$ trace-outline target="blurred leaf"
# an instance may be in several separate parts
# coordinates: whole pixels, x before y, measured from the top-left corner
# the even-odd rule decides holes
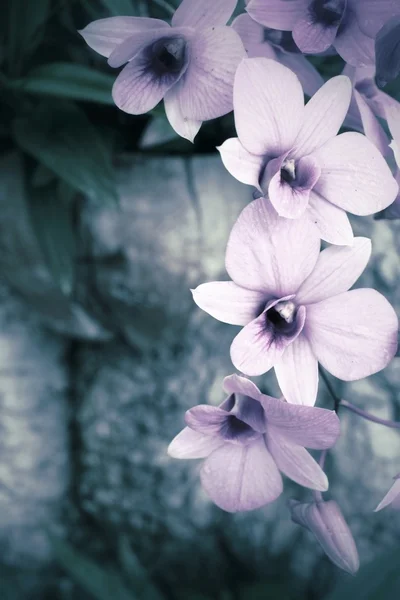
[[[16,80],[12,84],[13,87],[25,92],[35,94],[67,98],[77,100],[90,101],[99,103],[112,105],[113,101],[111,91],[115,79],[115,75],[103,73],[83,65],[63,62],[57,62],[43,65],[42,65],[30,71],[26,77]]]
[[[98,131],[87,118],[84,112],[72,103],[62,102],[42,103],[31,117],[17,119],[13,122],[12,129],[15,140],[20,147],[55,173],[72,187],[94,199],[106,202],[112,200],[116,201],[115,175],[111,160],[111,153]]]
[[[51,538],[56,557],[62,566],[79,585],[92,595],[97,600],[136,600],[132,594],[126,587],[116,571],[112,568],[98,565],[92,560],[79,552],[68,543],[58,538]]]
[[[40,162],[34,171],[32,178],[31,183],[33,187],[38,187],[45,186],[51,183],[56,177],[55,173],[42,164]]]
[[[147,572],[142,566],[132,549],[129,540],[126,536],[120,536],[118,543],[118,555],[121,566],[130,584],[130,588],[134,593],[136,598],[142,600],[164,600],[164,596],[159,591],[152,582]]]
[[[265,582],[258,582],[241,587],[239,595],[240,600],[292,600],[292,596],[290,592],[290,587],[288,583],[280,581],[267,581]]]
[[[153,117],[146,127],[139,144],[139,149],[150,149],[176,139],[180,137],[172,127],[164,114]]]
[[[60,185],[56,189],[53,184],[48,186],[33,190],[30,197],[30,207],[33,227],[41,248],[47,265],[54,279],[59,286],[63,294],[67,296],[71,295],[73,289],[74,279],[75,249],[75,235],[72,221],[71,204],[61,194],[65,193],[64,186]]]
[[[41,41],[44,33],[44,25],[50,13],[50,0],[37,0],[33,1],[19,0],[13,0],[8,3],[7,9],[8,11],[7,48],[6,49],[10,73],[18,73],[24,56],[33,52]],[[1,16],[4,18],[4,11]]]
[[[331,594],[329,594],[324,600],[393,600],[400,597],[400,550],[385,553],[375,560],[361,567],[357,575],[353,578],[345,580],[338,584]]]
[[[130,0],[100,0],[106,10],[109,12],[110,16],[139,16],[137,9],[134,5],[134,1]]]

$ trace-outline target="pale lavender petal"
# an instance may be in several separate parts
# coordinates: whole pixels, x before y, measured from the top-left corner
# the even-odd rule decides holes
[[[169,29],[170,27],[166,22],[156,19],[137,17],[112,17],[94,21],[90,23],[83,29],[79,31],[82,36],[90,47],[100,54],[108,58],[117,46],[137,32],[140,33],[145,30],[158,29],[162,28]]]
[[[354,97],[362,123],[362,129],[369,140],[376,146],[383,156],[387,157],[390,153],[389,144],[389,140],[386,134],[364,97],[356,88],[354,91]]]
[[[134,32],[134,34],[127,38],[121,43],[117,45],[109,57],[108,62],[110,66],[116,68],[121,66],[135,57],[142,49],[151,45],[159,39],[167,39],[176,37],[178,33],[170,28],[166,31],[165,28],[159,28],[155,29],[152,29]],[[185,33],[190,33],[187,29]]]
[[[234,19],[231,26],[240,36],[248,54],[254,46],[261,46],[264,41],[264,27],[255,21],[246,14],[242,14]]]
[[[321,170],[316,160],[311,156],[304,156],[296,163],[296,177],[292,184],[285,181],[282,177],[281,167],[286,163],[278,158],[278,170],[271,180],[268,187],[268,197],[278,214],[283,217],[290,219],[298,219],[304,212],[308,205],[311,190],[318,180],[321,173]]]
[[[309,101],[305,107],[303,115],[303,121],[299,132],[290,155],[296,157],[302,157],[311,153],[332,138],[336,136],[346,116],[350,103],[352,92],[352,87],[351,82],[348,77],[341,75],[332,78],[325,83]]]
[[[376,56],[376,67],[377,81],[380,86],[384,86],[389,82],[398,77],[400,73],[400,16],[398,16],[389,20],[378,33],[375,40]],[[400,14],[400,5],[398,10]]]
[[[363,237],[355,237],[352,246],[332,246],[323,250],[320,254],[314,270],[301,286],[296,296],[296,302],[303,304],[312,304],[349,290],[361,275],[367,265],[371,255],[371,240]]]
[[[191,41],[189,66],[186,72],[179,82],[177,89],[177,95],[182,115],[191,120],[209,120],[223,115],[231,111],[233,107],[233,83],[236,70],[240,62],[246,54],[243,44],[239,36],[231,27],[215,27],[196,32]]]
[[[396,353],[397,347],[398,320],[395,311],[386,299],[377,291],[370,289],[356,289],[338,295],[318,303],[307,306],[307,320],[305,332],[311,344],[312,349],[319,362],[333,375],[345,381],[351,381],[361,379],[379,371],[387,366]]]
[[[209,436],[220,436],[220,432],[221,426],[226,420],[229,415],[226,411],[219,407],[208,405],[198,405],[186,411],[185,418],[186,424],[193,430]]]
[[[388,125],[393,139],[396,144],[395,151],[395,155],[396,161],[400,169],[400,102],[396,105],[391,105],[386,108],[386,116]]]
[[[250,376],[257,376],[265,373],[273,367],[275,363],[282,355],[286,347],[295,340],[303,329],[306,315],[304,307],[299,307],[296,319],[296,326],[290,334],[286,335],[278,335],[275,329],[269,325],[265,312],[242,329],[232,342],[230,352],[232,362],[236,369]]]
[[[307,58],[300,53],[284,52],[280,52],[276,58],[284,65],[291,69],[297,76],[303,88],[305,94],[312,97],[324,83],[323,79],[316,68],[307,60]]]
[[[265,411],[267,419],[267,430],[271,426],[290,441],[301,446],[314,449],[326,449],[332,447],[336,442],[340,435],[340,421],[334,411],[318,408],[311,406],[302,406],[290,404],[283,400],[279,400],[265,395],[260,395],[260,401]]]
[[[391,487],[380,503],[379,503],[374,512],[377,512],[390,505],[395,508],[400,508],[399,502],[400,500],[400,479],[398,475]]]
[[[202,121],[188,119],[184,117],[181,111],[176,86],[174,86],[168,90],[164,97],[165,112],[169,122],[174,130],[182,137],[192,142],[197,134],[202,124]]]
[[[333,563],[342,569],[354,575],[357,571],[359,567],[359,559],[357,549],[352,535],[336,502],[334,501],[311,503],[300,503],[292,499],[289,504],[291,511],[292,520],[296,523],[308,529],[312,532],[324,551]]]
[[[295,341],[286,348],[282,356],[275,362],[274,367],[279,386],[287,402],[294,404],[301,405],[314,406],[317,397],[318,383],[318,362],[312,351],[309,343],[307,339],[304,335],[300,334]]]
[[[189,26],[197,29],[219,25],[225,25],[233,13],[238,0],[182,0],[172,19],[172,24],[174,27],[181,26]]]
[[[314,188],[310,194],[309,204],[305,216],[316,229],[321,238],[329,243],[339,245],[351,245],[353,242],[353,233],[351,225],[346,212],[322,198],[316,193]]]
[[[202,284],[192,291],[194,301],[203,310],[215,318],[225,323],[236,325],[246,325],[260,314],[266,303],[265,293],[249,290],[239,286],[232,282],[227,282],[213,282]]]
[[[319,254],[320,240],[310,222],[299,227],[296,221],[279,217],[269,202],[261,198],[249,204],[242,212],[232,229],[227,246],[226,259],[226,268],[231,278],[240,286],[259,291],[265,291],[278,298],[296,292],[300,285],[313,270]]]
[[[382,210],[391,204],[397,196],[398,190],[398,185],[383,157],[374,145],[364,136],[358,133],[349,132],[337,136],[315,151],[313,155],[318,161],[322,169],[321,175],[315,187],[315,191],[327,200],[345,210],[358,215],[368,215]]]
[[[143,114],[154,108],[161,100],[165,94],[176,82],[180,74],[169,74],[159,77],[148,68],[148,58],[141,52],[130,62],[125,66],[117,78],[112,89],[112,94],[115,104],[122,110],[130,114]]]
[[[267,446],[280,471],[297,483],[305,487],[321,491],[326,491],[329,486],[327,477],[319,465],[305,449],[305,448],[289,440],[287,436],[282,434],[283,433],[272,425],[268,427],[265,435]]]
[[[370,0],[359,0],[356,4],[357,19],[362,30],[370,37],[375,38],[375,36],[381,28],[391,17],[398,16],[400,13],[400,9],[398,0]]]
[[[335,25],[329,27],[324,24],[314,20],[313,16],[308,12],[298,21],[296,23],[293,29],[293,38],[299,48],[302,52],[314,54],[323,52],[330,48],[336,37],[340,22]]]
[[[269,154],[279,156],[292,147],[295,138],[300,128],[304,107],[304,97],[301,85],[297,77],[291,70],[272,59],[260,58],[244,59],[237,69],[234,86],[234,103],[236,128],[240,141],[249,152],[259,155]]]
[[[348,8],[345,17],[346,21],[344,26],[340,28],[333,45],[344,60],[351,65],[356,66],[362,66],[374,64],[375,59],[374,40],[366,35],[360,28],[356,15]]]
[[[256,21],[267,27],[286,31],[290,31],[305,12],[308,4],[308,0],[251,0],[247,5],[246,9],[250,16]]]
[[[172,458],[183,459],[190,459],[205,458],[224,443],[224,441],[218,437],[214,437],[196,432],[188,427],[185,427],[171,442],[168,448],[168,453]]]
[[[238,181],[255,187],[260,189],[259,182],[260,175],[263,169],[264,163],[264,157],[252,154],[245,149],[238,138],[230,138],[224,142],[221,146],[217,148],[220,152],[222,161],[225,167]]]
[[[282,479],[273,459],[265,446],[264,440],[261,438],[246,446],[226,443],[210,455],[203,465],[201,472],[201,479],[203,487],[215,504],[224,510],[232,512],[252,510],[274,501],[283,491]]]
[[[260,395],[261,393],[256,385],[252,381],[247,378],[234,374],[226,377],[223,382],[223,388],[227,394],[238,394],[259,400]]]

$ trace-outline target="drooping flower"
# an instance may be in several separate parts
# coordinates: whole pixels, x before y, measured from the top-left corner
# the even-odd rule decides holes
[[[335,244],[352,244],[353,235],[346,211],[359,215],[367,215],[384,209],[393,202],[398,192],[398,186],[381,154],[367,138],[359,133],[351,132],[337,135],[348,110],[352,91],[350,80],[343,76],[335,77],[322,86],[305,106],[302,87],[296,75],[286,67],[273,60],[264,58],[250,58],[242,61],[237,70],[234,85],[234,113],[238,138],[229,139],[219,148],[224,165],[232,175],[242,182],[256,187],[267,196],[280,216],[292,219],[307,219],[317,228],[322,239]]]
[[[315,537],[330,560],[340,568],[354,575],[359,570],[359,558],[354,539],[338,505],[335,501],[324,501],[308,503],[301,503],[293,499],[289,503],[292,519],[296,523],[308,529]]]
[[[387,22],[378,33],[375,41],[376,61],[377,83],[382,87],[400,75],[400,10],[399,8],[399,16],[394,17]]]
[[[296,73],[306,94],[311,96],[323,85],[324,81],[318,71],[299,50],[294,42],[290,32],[283,32],[266,28],[261,25],[252,19],[246,14],[241,14],[233,21],[232,26],[240,36],[242,40],[247,53],[250,58],[257,57],[271,58],[285,65]]]
[[[377,512],[390,505],[393,509],[400,510],[400,473],[393,478],[394,482],[389,490],[380,503],[379,503],[374,512]]]
[[[115,17],[94,21],[80,32],[89,46],[107,58],[111,67],[118,67],[127,64],[117,78],[113,87],[113,99],[119,108],[130,114],[143,114],[152,109],[163,99],[168,120],[179,135],[193,141],[203,121],[222,116],[232,110],[232,90],[234,75],[238,64],[245,55],[245,50],[238,34],[231,28],[225,25],[235,9],[238,0],[183,0],[172,18],[172,26],[158,19],[135,17]]]
[[[375,56],[374,49],[374,39],[380,28],[393,16],[400,14],[399,0],[251,0],[247,6],[247,10],[251,17],[264,26],[285,31],[292,31],[294,40],[302,52],[309,53],[319,53],[324,51],[332,45],[345,61],[354,66],[362,66],[374,63]]]
[[[354,238],[353,246],[332,246],[319,253],[320,244],[311,225],[279,217],[268,202],[260,198],[247,205],[232,228],[227,247],[225,263],[227,271],[232,280],[206,283],[192,291],[194,300],[198,306],[220,321],[244,327],[233,340],[231,347],[231,358],[235,368],[250,376],[260,375],[274,368],[282,392],[287,401],[292,403],[315,405],[318,382],[318,361],[334,376],[346,381],[361,379],[384,368],[395,355],[397,346],[398,319],[389,302],[374,289],[359,289],[348,291],[363,271],[370,257],[371,245],[369,238]]]
[[[185,418],[187,425],[173,440],[168,449],[169,456],[182,459],[207,458],[201,470],[202,485],[213,501],[222,509],[232,512],[256,509],[275,500],[281,494],[283,487],[280,472],[303,486],[322,491],[328,488],[327,476],[305,448],[324,449],[332,447],[340,434],[340,423],[334,411],[319,408],[291,405],[284,401],[262,394],[254,383],[244,377],[232,375],[224,379],[224,389],[230,396],[218,407],[207,405],[199,405],[187,411]]]

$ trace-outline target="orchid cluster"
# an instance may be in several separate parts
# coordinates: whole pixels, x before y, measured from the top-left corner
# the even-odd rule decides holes
[[[394,428],[399,424],[379,420],[348,402],[335,398],[335,411],[316,407],[320,367],[343,381],[355,381],[384,369],[397,353],[399,321],[390,303],[375,289],[351,289],[367,265],[371,254],[371,239],[355,237],[347,214],[400,218],[400,104],[378,88],[374,79],[377,68],[378,83],[396,76],[400,69],[398,38],[400,3],[394,0],[249,0],[245,12],[228,24],[236,6],[236,0],[183,0],[169,23],[153,18],[115,17],[95,21],[80,32],[90,47],[106,57],[113,68],[125,65],[114,84],[113,95],[117,107],[134,115],[150,111],[164,98],[166,117],[179,135],[193,141],[203,122],[234,111],[237,136],[226,140],[218,149],[226,169],[238,180],[254,189],[254,200],[245,207],[231,231],[224,260],[230,280],[204,283],[192,291],[195,303],[217,320],[242,328],[231,343],[230,357],[238,373],[224,378],[226,397],[218,407],[204,404],[186,411],[186,426],[169,445],[170,457],[205,460],[200,473],[203,487],[215,504],[229,512],[253,510],[275,501],[283,491],[282,474],[314,492],[309,502],[289,501],[292,520],[310,530],[333,562],[350,573],[357,572],[359,561],[353,537],[335,500],[323,500],[322,493],[329,489],[324,467],[325,455],[340,437],[339,407],[347,408],[360,416]],[[342,74],[325,81],[304,54],[337,53],[347,62]],[[267,373],[273,368],[283,397],[277,399],[261,392],[249,378]],[[400,509],[400,481],[399,476],[376,510],[389,505]],[[322,451],[318,462],[306,449]],[[321,239],[329,245],[321,251]],[[304,95],[312,96],[305,105]]]

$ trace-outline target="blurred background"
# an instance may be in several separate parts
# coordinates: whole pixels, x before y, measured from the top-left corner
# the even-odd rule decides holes
[[[237,328],[219,323],[201,311],[192,303],[190,288],[210,279],[225,278],[224,251],[231,226],[251,197],[251,189],[237,182],[225,171],[215,147],[234,134],[233,114],[204,124],[193,145],[177,136],[164,117],[162,104],[148,115],[133,118],[114,107],[110,92],[116,74],[102,57],[89,49],[76,31],[95,19],[119,15],[170,17],[164,0],[5,0],[1,1],[0,38],[0,595],[3,600],[157,600],[360,599],[391,600],[400,596],[400,518],[391,508],[374,515],[373,511],[400,469],[400,433],[362,421],[350,413],[340,414],[344,434],[326,460],[331,489],[325,497],[337,500],[353,533],[363,566],[358,576],[352,577],[331,564],[310,534],[290,521],[287,499],[310,500],[310,493],[287,480],[280,500],[252,513],[231,515],[213,506],[199,486],[198,461],[176,461],[166,455],[168,443],[184,425],[184,411],[196,404],[222,401],[221,382],[232,370],[228,350]],[[373,259],[357,285],[375,287],[400,311],[400,222],[352,218],[355,233],[373,238]],[[400,358],[396,358],[383,373],[349,385],[332,381],[337,394],[381,416],[400,420]],[[312,58],[325,80],[343,70],[340,57]],[[265,393],[279,394],[273,374],[256,381]],[[331,409],[334,403],[321,382],[318,404]],[[399,82],[385,89],[400,100]]]

